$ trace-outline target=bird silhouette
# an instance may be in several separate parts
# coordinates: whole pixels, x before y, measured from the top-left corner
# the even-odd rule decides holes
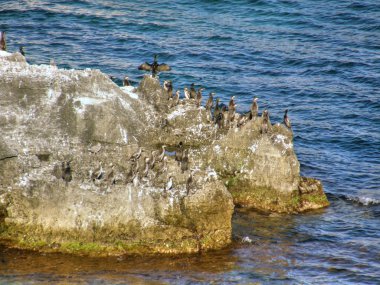
[[[154,54],[154,60],[151,64],[146,62],[142,64],[137,68],[140,70],[151,71],[152,73],[152,77],[156,77],[156,76],[158,72],[169,71],[171,70],[171,67],[168,65],[164,63],[160,64],[159,65],[157,60],[158,56],[157,53],[155,56]]]

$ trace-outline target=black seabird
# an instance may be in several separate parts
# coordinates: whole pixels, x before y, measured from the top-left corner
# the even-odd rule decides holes
[[[156,77],[156,76],[158,72],[169,71],[171,70],[171,67],[169,65],[162,63],[163,64],[158,64],[157,60],[158,54],[154,55],[154,59],[153,63],[150,64],[146,62],[140,65],[138,68],[140,70],[152,71],[152,77]]]
[[[291,129],[291,123],[289,118],[287,114],[288,113],[288,109],[286,109],[285,112],[283,122],[287,128]]]
[[[212,92],[210,92],[209,95],[209,97],[207,101],[205,106],[206,110],[210,111],[212,109],[213,105],[213,96],[216,94]]]
[[[195,99],[197,94],[196,90],[195,89],[195,85],[196,84],[192,83],[190,89],[190,99]]]
[[[125,76],[123,82],[123,86],[130,86],[131,85],[129,81],[129,77],[127,76]]]
[[[178,163],[178,164],[182,161],[183,155],[183,145],[182,141],[180,142],[179,142],[175,155],[175,159]]]
[[[258,114],[258,102],[257,104],[258,98],[255,97],[253,100],[251,107],[250,114],[250,120],[255,119],[257,118]]]
[[[222,111],[220,111],[215,119],[216,123],[217,124],[219,129],[223,128],[224,126],[224,114],[223,110],[225,110],[226,106],[223,106],[222,109]]]
[[[268,132],[269,115],[268,111],[266,110],[265,109],[262,115],[262,120],[261,133],[263,134]]]
[[[219,116],[220,110],[219,104],[220,100],[218,97],[216,100],[214,112],[214,118],[216,123],[216,120],[218,116]]]
[[[200,107],[202,99],[202,90],[203,92],[204,88],[199,88],[197,92],[196,99],[196,103],[197,107]]]
[[[189,160],[188,156],[188,152],[187,148],[184,152],[181,163],[181,167],[182,173],[183,173],[188,170]]]
[[[4,31],[0,31],[0,50],[6,51],[7,48],[6,43],[6,33]]]
[[[236,111],[236,105],[234,100],[235,98],[235,96],[232,96],[229,102],[228,110],[229,108],[229,110],[233,109],[231,110]]]
[[[173,98],[173,88],[172,81],[170,80],[165,80],[163,85],[164,89],[167,93],[168,96],[168,100]]]
[[[25,57],[26,53],[25,54],[24,46],[20,46],[19,48],[19,52]]]
[[[193,181],[193,172],[191,171],[186,183],[186,189],[187,195],[189,195]]]
[[[66,162],[66,166],[64,162],[62,162],[62,178],[65,182],[67,187],[68,183],[72,180],[72,175],[71,171],[70,162]]]
[[[228,122],[231,123],[234,121],[236,109],[236,105],[234,101],[235,96],[232,96],[229,103],[228,112]]]

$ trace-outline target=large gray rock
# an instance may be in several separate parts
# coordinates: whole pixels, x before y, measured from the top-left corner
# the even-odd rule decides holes
[[[108,77],[97,70],[65,70],[46,65],[28,65],[20,54],[14,54],[7,57],[0,57],[0,130],[2,134],[0,142],[0,218],[4,226],[0,227],[2,237],[10,239],[15,246],[45,250],[95,254],[113,254],[150,252],[177,253],[219,248],[227,245],[231,238],[231,219],[233,208],[232,197],[221,181],[215,181],[203,171],[196,172],[190,188],[186,186],[190,171],[182,172],[179,166],[170,155],[166,162],[159,162],[142,178],[145,166],[145,160],[155,148],[151,135],[155,134],[160,115],[154,105],[130,88],[119,88]],[[72,180],[66,183],[63,178],[62,162],[71,166]],[[129,159],[142,145],[146,149],[136,163]],[[170,175],[174,176],[174,187],[164,192],[164,189]],[[131,174],[139,170],[139,183],[133,183]]]

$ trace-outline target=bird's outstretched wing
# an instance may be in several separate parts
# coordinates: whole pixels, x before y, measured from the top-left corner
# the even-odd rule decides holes
[[[151,65],[148,63],[146,62],[142,64],[137,68],[140,70],[142,70],[151,71],[152,69]]]
[[[170,71],[171,69],[171,67],[169,65],[165,64],[159,64],[157,68],[157,71],[161,72],[164,71]]]

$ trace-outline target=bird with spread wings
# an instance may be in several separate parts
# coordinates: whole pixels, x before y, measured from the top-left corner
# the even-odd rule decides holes
[[[153,63],[150,64],[146,62],[140,65],[138,68],[140,70],[152,71],[152,76],[155,77],[158,72],[169,71],[171,70],[171,67],[169,65],[162,63],[164,64],[158,64],[157,59],[158,55],[154,55],[154,59]]]

